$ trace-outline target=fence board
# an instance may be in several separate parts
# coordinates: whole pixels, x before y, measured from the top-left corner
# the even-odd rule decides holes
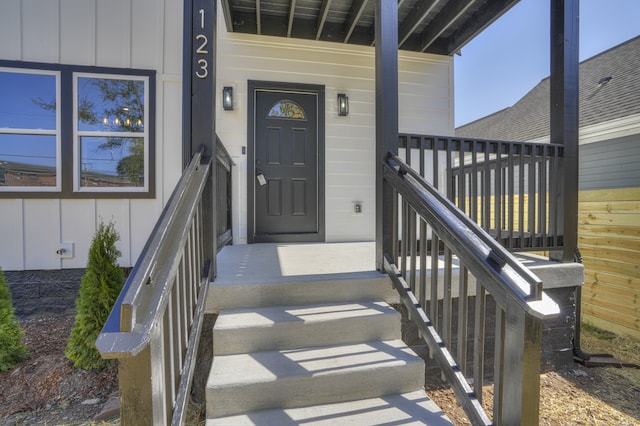
[[[621,334],[628,334],[640,339],[640,188],[624,188],[603,190],[581,191],[579,195],[579,244],[585,268],[585,283],[583,288],[582,309],[583,319],[599,327]]]

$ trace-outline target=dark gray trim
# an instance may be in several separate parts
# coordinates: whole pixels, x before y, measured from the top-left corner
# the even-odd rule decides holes
[[[558,186],[561,193],[556,195],[557,199],[563,200],[563,205],[559,206],[564,220],[563,229],[559,230],[564,237],[564,252],[561,260],[573,261],[575,251],[578,245],[577,229],[578,225],[578,141],[579,117],[578,104],[579,74],[579,0],[550,1],[550,36],[551,66],[550,89],[550,142],[564,145],[564,154],[560,169],[562,185]]]
[[[206,0],[185,0],[183,20],[183,90],[182,94],[183,110],[182,122],[183,126],[183,167],[187,166],[195,154],[204,146],[203,161],[211,160],[215,166],[217,157],[217,146],[215,96],[216,92],[217,22],[217,2]],[[217,230],[217,192],[218,177],[214,166],[202,194],[203,218],[204,254],[205,259],[210,259],[212,271],[210,276],[215,277],[217,273],[216,253],[218,249]]]
[[[61,191],[29,192],[14,191],[0,192],[0,199],[12,198],[55,199],[101,199],[128,198],[132,199],[145,198],[155,198],[156,178],[155,162],[156,148],[156,70],[151,70],[124,68],[98,67],[74,65],[0,60],[0,67],[37,70],[59,71],[61,82],[61,158],[63,162],[61,169]],[[127,76],[148,77],[149,81],[148,105],[149,121],[148,131],[149,135],[149,171],[149,189],[145,192],[116,191],[102,192],[91,192],[87,191],[77,192],[73,191],[73,167],[65,167],[64,160],[73,158],[73,147],[75,142],[73,136],[73,73],[110,74]]]
[[[396,1],[376,0],[375,27],[376,44],[375,49],[376,145],[375,167],[376,173],[375,193],[376,199],[376,269],[384,272],[384,253],[394,253],[392,240],[394,196],[391,186],[384,183],[383,161],[389,151],[397,155],[398,147],[398,7]]]
[[[316,241],[323,242],[325,238],[325,85],[320,85],[248,80],[247,136],[247,243],[264,242],[309,242]],[[257,242],[255,236],[255,116],[255,92],[262,89],[273,91],[282,91],[308,93],[316,94],[318,99],[317,112],[317,128],[318,136],[317,147],[318,153],[317,157],[318,177],[318,233],[310,234],[295,234],[263,236]]]

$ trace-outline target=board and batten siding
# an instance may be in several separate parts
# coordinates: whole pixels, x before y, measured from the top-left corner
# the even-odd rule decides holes
[[[247,243],[247,156],[241,150],[248,145],[247,130],[248,110],[248,80],[325,85],[325,191],[320,195],[326,198],[326,242],[370,241],[375,238],[375,66],[374,49],[369,47],[233,33],[219,31],[217,73],[217,132],[236,164],[233,176],[233,231],[235,244]],[[399,127],[401,132],[452,135],[454,130],[453,117],[453,63],[451,57],[399,52]],[[220,104],[221,94],[223,86],[234,87],[234,111],[224,111]],[[349,116],[339,117],[337,113],[337,93],[345,93],[349,98]],[[356,201],[362,203],[362,213],[356,215],[353,205]],[[224,22],[219,13],[218,26],[224,30]]]
[[[1,0],[0,8],[0,58],[8,60],[156,70],[156,199],[150,199],[0,199],[0,209],[3,218],[0,222],[0,267],[6,270],[85,268],[90,241],[100,220],[113,220],[121,238],[117,246],[123,254],[119,260],[121,266],[133,266],[153,226],[181,173],[182,37],[182,0],[168,0],[161,2],[154,0]],[[62,242],[74,242],[74,256],[70,259],[60,259],[56,252]]]

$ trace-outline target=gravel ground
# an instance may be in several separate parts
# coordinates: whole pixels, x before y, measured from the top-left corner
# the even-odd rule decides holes
[[[96,372],[74,369],[64,355],[64,350],[73,322],[73,316],[23,321],[25,340],[31,356],[8,372],[0,373],[0,425],[90,425],[119,424],[118,417],[97,423],[93,417],[100,412],[109,398],[117,392],[117,369],[114,365],[100,372]],[[568,371],[544,373],[541,377],[541,425],[640,425],[640,370],[629,368],[595,368],[587,369],[577,364]],[[612,353],[620,359],[640,364],[640,342],[590,330],[583,330],[583,348],[587,351]],[[456,403],[452,390],[434,387],[428,390],[428,394],[437,403],[456,425],[470,424]],[[489,387],[483,392],[485,401],[490,404],[491,393]]]

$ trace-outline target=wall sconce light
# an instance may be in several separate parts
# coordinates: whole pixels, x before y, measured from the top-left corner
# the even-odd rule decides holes
[[[348,97],[344,94],[338,94],[337,96],[338,110],[338,115],[341,116],[347,116],[349,112],[349,102]]]
[[[226,110],[233,110],[233,87],[228,86],[224,86],[222,92],[222,99],[223,109]]]

